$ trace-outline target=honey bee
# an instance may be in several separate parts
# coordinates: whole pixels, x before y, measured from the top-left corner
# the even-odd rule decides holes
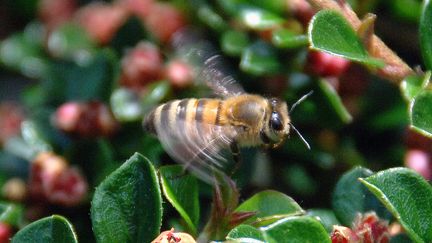
[[[233,77],[225,74],[220,67],[220,56],[216,55],[206,59],[201,70],[201,76],[220,98],[191,98],[171,101],[160,105],[148,113],[143,122],[145,131],[155,134],[161,142],[165,150],[173,159],[182,164],[194,174],[204,181],[211,182],[214,172],[226,171],[230,164],[225,151],[231,151],[234,161],[239,162],[239,147],[261,146],[265,148],[276,148],[284,142],[290,133],[291,128],[297,132],[308,147],[307,143],[291,123],[288,107],[286,102],[277,98],[266,98],[262,96],[246,93]],[[310,92],[294,104],[293,108],[311,94]]]

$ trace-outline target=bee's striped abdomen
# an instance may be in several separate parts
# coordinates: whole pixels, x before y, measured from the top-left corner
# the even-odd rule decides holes
[[[199,132],[203,124],[220,125],[220,112],[222,105],[222,101],[217,99],[198,99],[190,98],[192,99],[175,100],[159,106],[149,113],[144,120],[143,124],[146,131],[157,135],[157,129],[163,129],[184,131],[188,130],[183,126],[195,126]],[[208,131],[200,131],[204,132]]]

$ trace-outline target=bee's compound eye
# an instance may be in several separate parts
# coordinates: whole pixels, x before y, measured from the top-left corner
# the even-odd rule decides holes
[[[273,130],[279,131],[283,129],[283,126],[279,113],[275,112],[272,112],[270,121],[270,125]]]

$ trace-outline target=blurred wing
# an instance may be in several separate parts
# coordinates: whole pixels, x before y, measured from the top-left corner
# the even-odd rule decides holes
[[[194,31],[186,30],[176,34],[173,44],[177,52],[177,54],[193,67],[195,75],[197,81],[204,83],[213,90],[214,93],[219,96],[226,97],[234,96],[245,93],[245,91],[234,77],[229,73],[233,73],[228,68],[222,56],[217,54],[218,53],[212,44]]]
[[[188,124],[185,120],[176,121],[177,130],[169,129],[159,126],[156,127],[157,134],[166,152],[176,161],[181,164],[188,170],[202,180],[210,184],[214,184],[214,175],[224,173],[231,166],[231,158],[229,146],[233,140],[234,132],[233,128],[203,123],[198,123]]]

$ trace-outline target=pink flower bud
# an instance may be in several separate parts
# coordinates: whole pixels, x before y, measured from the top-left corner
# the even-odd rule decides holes
[[[52,30],[71,19],[73,15],[77,8],[76,0],[40,0],[38,7],[38,15],[42,22],[46,25],[48,30]]]
[[[88,190],[88,186],[86,181],[79,171],[75,168],[68,168],[63,171],[57,176],[48,178],[43,184],[45,193],[48,199],[51,203],[66,206],[73,206],[77,205],[82,202],[86,195]]]
[[[56,127],[61,130],[72,135],[83,137],[110,136],[117,130],[119,126],[112,113],[107,106],[100,102],[93,101],[95,102],[87,102],[83,103],[77,102],[72,102],[66,103],[59,107],[54,115],[53,122]]]
[[[362,216],[358,217],[354,225],[353,229],[362,241],[360,242],[369,243],[367,242],[374,243],[389,243],[390,235],[388,227],[388,222],[379,219],[375,212],[371,212],[373,213],[368,213]]]
[[[8,224],[1,222],[0,225],[0,243],[6,243],[10,242],[10,237],[11,239],[13,231],[12,228]]]
[[[146,87],[147,84],[154,81],[158,81],[162,76],[163,67],[163,63],[162,56],[158,47],[148,42],[140,42],[134,49],[130,50],[122,60],[121,67],[122,65],[122,73],[120,79],[120,84],[126,87],[131,88],[137,90],[141,90]]]
[[[356,234],[349,228],[342,226],[335,225],[334,227],[333,225],[333,230],[331,234],[331,237],[332,243],[351,243],[358,242],[358,238]]]
[[[430,155],[426,152],[422,150],[414,149],[409,149],[405,155],[405,166],[412,169],[421,175],[427,180],[431,180],[432,178],[432,169]]]
[[[116,3],[117,4],[123,7],[128,11],[133,14],[141,18],[143,18],[147,17],[151,10],[152,6],[153,5],[155,1],[153,0],[117,0]]]
[[[287,0],[288,7],[291,12],[293,12],[294,16],[301,21],[304,26],[307,26],[309,22],[312,18],[315,13],[316,12],[308,2],[307,0],[289,0],[288,2]]]
[[[344,58],[329,54],[324,52],[316,51],[310,51],[308,55],[307,61],[306,70],[314,74],[324,77],[337,77],[343,74],[348,68],[350,64],[350,61]]]
[[[174,232],[174,228],[170,229],[172,230],[162,232],[157,238],[150,243],[196,243],[196,242],[192,236],[186,233],[181,233],[183,232],[176,233]]]
[[[66,160],[62,157],[50,152],[43,152],[38,155],[32,163],[29,182],[29,191],[31,196],[34,201],[38,201],[40,202],[47,201],[54,204],[65,206],[74,206],[80,203],[84,199],[87,194],[88,189],[88,185],[85,179],[80,172],[76,169],[68,166]]]
[[[19,134],[21,127],[21,123],[24,119],[24,112],[20,106],[13,103],[5,102],[0,103],[0,145],[5,143],[8,139]]]
[[[151,33],[159,40],[163,43],[169,43],[174,33],[182,28],[186,25],[186,20],[182,13],[176,8],[172,5],[168,3],[162,3],[158,2],[154,3],[149,14],[145,18],[145,24]]]
[[[175,60],[170,62],[167,66],[165,70],[165,75],[166,77],[174,87],[179,88],[185,88],[189,86],[193,83],[193,74],[192,67],[190,66],[186,63],[180,60]]]
[[[88,33],[96,42],[103,45],[109,43],[114,36],[118,30],[126,20],[128,16],[126,10],[122,7],[115,5],[111,5],[106,3],[98,2],[89,4],[78,11],[76,16],[76,20]]]

